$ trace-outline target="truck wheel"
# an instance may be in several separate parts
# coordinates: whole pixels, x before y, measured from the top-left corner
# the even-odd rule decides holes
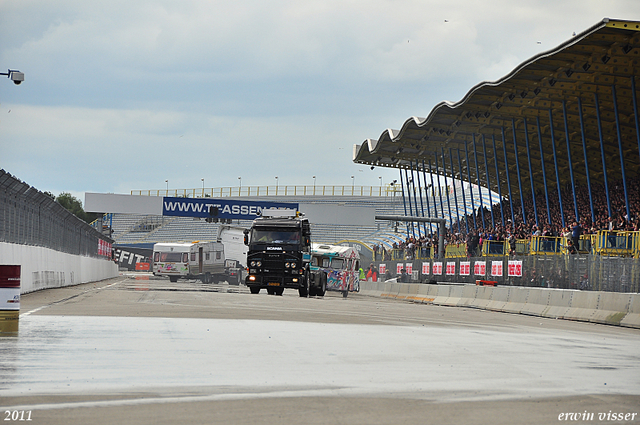
[[[305,271],[304,280],[304,286],[300,288],[299,289],[299,296],[302,297],[308,297],[310,294],[310,281],[309,270]]]
[[[274,294],[278,296],[282,296],[284,291],[284,288],[275,288],[274,290]]]
[[[252,294],[258,294],[260,292],[260,288],[258,287],[249,287],[251,295]]]
[[[174,276],[170,276],[170,278],[169,276],[170,282],[175,283],[178,281],[178,277]]]
[[[320,276],[320,285],[316,290],[316,295],[319,296],[323,297],[324,296],[326,292],[327,282],[327,277],[325,273],[321,273]]]
[[[347,298],[348,296],[348,290],[344,291],[343,292],[343,298]]]
[[[212,279],[210,273],[206,273],[204,277],[204,281],[202,281],[206,284],[208,284],[212,282]]]
[[[275,292],[274,288],[267,288],[267,291],[268,295],[274,295],[275,293]]]

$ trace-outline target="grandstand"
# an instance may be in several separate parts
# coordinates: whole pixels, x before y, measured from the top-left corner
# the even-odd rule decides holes
[[[260,188],[245,187],[242,192],[235,192],[228,188],[207,189],[204,194],[231,195],[232,199],[242,199],[254,201],[295,202],[301,204],[329,204],[370,208],[374,209],[376,215],[418,215],[428,217],[445,217],[449,224],[454,223],[457,218],[472,213],[472,205],[480,206],[479,190],[474,189],[475,197],[473,202],[468,190],[464,190],[460,187],[442,189],[442,194],[438,190],[422,191],[422,196],[417,190],[403,197],[401,189],[390,184],[385,190],[374,191],[369,188],[358,187],[358,191],[349,186],[349,191],[330,189],[317,190],[315,195],[303,195],[304,191],[280,187],[277,195],[274,189],[269,196],[251,196],[250,193],[260,193]],[[106,225],[112,229],[112,237],[119,246],[149,246],[154,243],[199,240],[204,241],[216,239],[219,225],[198,218],[124,214],[108,214],[105,220]],[[402,242],[412,235],[419,237],[432,231],[427,228],[412,228],[403,223],[399,224],[376,220],[374,225],[318,224],[311,223],[314,241],[322,243],[335,243],[346,240],[357,240],[370,248],[375,244],[391,247]],[[199,198],[203,191],[189,190],[176,190],[168,193],[144,191],[131,191],[138,194],[142,193],[152,196],[173,195],[194,195]],[[483,204],[487,206],[498,200],[497,195],[483,189],[482,194]],[[236,224],[245,227],[251,226],[249,221],[240,220]],[[457,199],[459,207],[456,211],[454,198]],[[266,187],[262,187],[262,193],[267,193]],[[362,194],[373,194],[368,196]]]

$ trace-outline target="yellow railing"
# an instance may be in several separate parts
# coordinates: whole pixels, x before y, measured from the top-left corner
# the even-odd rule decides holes
[[[640,232],[616,231],[601,230],[597,232],[595,245],[593,249],[595,253],[601,255],[640,258]]]
[[[451,244],[446,246],[445,251],[445,258],[463,258],[467,257],[467,243],[462,243],[460,244]]]
[[[485,257],[490,256],[488,257],[495,256],[505,256],[509,254],[509,246],[507,241],[484,240],[482,246],[482,256]]]
[[[317,185],[300,186],[296,185],[292,186],[286,186],[274,185],[272,186],[248,186],[211,188],[183,189],[143,190],[132,190],[130,195],[176,197],[199,198],[204,198],[209,197],[213,198],[236,197],[263,196],[354,196],[383,197],[394,196],[401,191],[400,187],[395,185],[377,186],[355,186],[349,185],[341,186]]]

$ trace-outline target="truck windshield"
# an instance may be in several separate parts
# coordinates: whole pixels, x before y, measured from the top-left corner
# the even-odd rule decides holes
[[[291,231],[279,229],[275,230],[269,229],[261,229],[253,228],[251,235],[251,243],[264,243],[287,244],[299,244],[300,240],[300,234],[298,230],[292,229]]]

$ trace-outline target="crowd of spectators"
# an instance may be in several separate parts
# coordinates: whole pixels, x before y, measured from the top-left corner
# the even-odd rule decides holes
[[[548,191],[549,202],[548,209],[544,191],[535,194],[535,210],[533,197],[524,197],[524,217],[520,201],[513,203],[513,215],[509,199],[494,205],[492,210],[478,208],[475,214],[467,215],[447,229],[444,239],[445,245],[467,243],[468,256],[476,256],[484,240],[509,241],[511,251],[515,252],[516,240],[528,239],[532,236],[561,236],[569,238],[573,250],[568,246],[569,253],[577,248],[580,235],[596,233],[600,230],[631,231],[640,231],[640,178],[636,177],[627,181],[627,189],[630,217],[627,213],[624,190],[621,180],[609,184],[609,194],[610,212],[607,201],[607,192],[604,185],[591,184],[591,202],[588,187],[583,185],[572,188],[570,184],[561,191],[562,201],[562,211],[556,189]],[[438,234],[429,233],[419,224],[409,224],[409,236],[402,242],[393,244],[392,249],[404,251],[404,259],[416,258],[417,250],[438,247]],[[391,252],[383,244],[374,246],[374,258],[380,260],[391,260]],[[578,214],[575,218],[574,198],[574,189]],[[593,205],[593,220],[591,206]]]

